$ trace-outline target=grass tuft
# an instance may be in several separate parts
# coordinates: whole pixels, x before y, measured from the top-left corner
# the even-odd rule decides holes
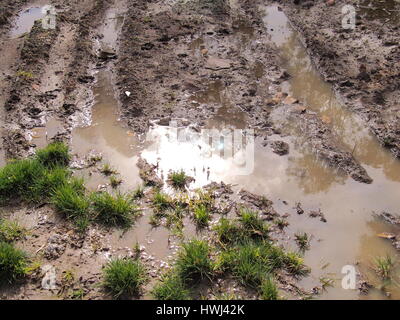
[[[122,184],[122,179],[119,178],[115,176],[111,176],[109,180],[110,180],[110,184],[112,188],[116,188],[120,185]]]
[[[158,190],[157,190],[153,197],[152,202],[153,206],[156,211],[156,212],[161,213],[168,209],[170,209],[172,206],[172,201],[169,196],[162,192]]]
[[[107,164],[104,164],[100,170],[100,172],[106,176],[109,176],[117,174],[116,170],[112,168],[110,164],[106,163]]]
[[[27,263],[27,258],[26,254],[22,251],[16,248],[12,245],[5,242],[0,242],[0,284],[12,283],[22,278],[26,275],[25,270]]]
[[[46,167],[68,166],[70,160],[70,156],[68,151],[68,147],[65,143],[61,142],[56,142],[49,144],[46,148],[36,151],[36,157],[40,163],[41,163]]]
[[[0,220],[0,242],[12,242],[20,239],[24,237],[26,233],[26,229],[20,226],[17,222],[13,221],[5,220]]]
[[[55,207],[57,211],[65,215],[69,219],[74,221],[79,230],[84,231],[87,227],[89,223],[89,212],[90,204],[89,199],[85,196],[84,191],[84,187],[81,180],[77,179],[73,179],[70,183],[64,185],[57,189],[52,197],[51,202]]]
[[[138,211],[138,209],[132,198],[126,195],[120,194],[113,196],[106,192],[101,192],[97,193],[94,193],[91,198],[92,202],[92,206],[96,214],[96,220],[101,223],[108,226],[120,226],[125,228],[129,228],[133,223],[133,219],[135,215]]]
[[[132,296],[138,294],[143,284],[147,281],[147,277],[146,270],[144,266],[140,260],[124,259],[115,259],[108,262],[103,271],[103,276],[104,278],[103,285],[106,289],[110,291],[114,298],[118,299],[122,296]]]
[[[157,284],[154,288],[152,292],[153,297],[158,300],[189,300],[191,299],[190,295],[190,291],[187,289],[185,284],[181,277],[175,272],[170,272],[170,273],[162,277],[161,282]]]
[[[277,287],[272,277],[270,276],[271,277],[266,277],[266,278],[262,283],[260,288],[262,300],[278,300],[279,296]]]
[[[242,284],[254,288],[258,288],[265,279],[265,276],[273,273],[277,269],[282,267],[284,259],[284,254],[282,250],[267,243],[259,244],[248,242],[248,243],[240,245],[222,253],[221,260],[222,258],[222,266],[225,270],[230,271],[235,278]]]
[[[187,183],[190,178],[187,176],[183,170],[179,170],[181,171],[174,171],[169,174],[168,179],[169,182],[174,188],[179,189],[184,189]]]
[[[208,209],[205,205],[201,204],[200,205],[196,205],[194,208],[194,214],[193,216],[196,223],[199,227],[206,227],[211,219],[211,215]]]
[[[394,264],[392,257],[388,255],[384,257],[377,257],[375,260],[375,269],[377,273],[382,279],[386,280],[390,279],[392,270],[393,270]]]
[[[182,245],[182,249],[179,253],[178,258],[176,264],[177,271],[180,277],[186,282],[195,282],[201,280],[205,278],[211,278],[213,271],[213,264],[210,258],[210,248],[207,242],[202,240],[192,240]]]

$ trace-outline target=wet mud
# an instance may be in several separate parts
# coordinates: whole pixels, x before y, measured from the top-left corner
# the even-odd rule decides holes
[[[9,159],[25,157],[54,140],[67,141],[74,156],[70,166],[76,176],[84,177],[89,191],[107,190],[115,193],[108,178],[101,172],[103,164],[109,164],[121,179],[118,191],[127,192],[142,184],[148,185],[139,203],[142,213],[131,229],[124,231],[93,226],[85,235],[78,234],[47,203],[35,207],[21,205],[1,208],[1,216],[19,221],[32,232],[17,244],[42,262],[42,267],[25,283],[0,292],[4,299],[69,299],[71,292],[83,290],[87,299],[110,299],[96,284],[101,280],[101,266],[114,256],[135,256],[135,243],[140,246],[140,257],[148,268],[152,280],[143,298],[150,298],[151,285],[169,268],[182,240],[197,237],[212,240],[212,226],[221,216],[236,217],[241,205],[253,209],[272,225],[272,240],[297,252],[296,235],[304,231],[310,235],[310,249],[303,252],[306,264],[311,267],[311,274],[300,281],[287,274],[278,274],[279,289],[289,298],[362,299],[399,299],[400,291],[395,282],[383,287],[373,268],[373,258],[387,254],[397,257],[400,238],[396,213],[400,204],[396,192],[400,183],[397,134],[397,28],[393,16],[397,6],[373,9],[368,1],[359,2],[360,19],[355,32],[342,32],[336,12],[344,2],[336,1],[333,7],[322,1],[308,1],[298,5],[281,1],[190,1],[186,4],[160,1],[51,1],[57,10],[56,30],[43,30],[38,9],[48,3],[19,1],[17,6],[6,5],[8,19],[0,12],[1,41],[6,44],[4,61],[0,62],[2,76],[1,93],[3,137],[1,166]],[[190,178],[184,191],[191,196],[196,188],[211,190],[215,200],[212,222],[203,231],[196,227],[192,216],[186,215],[180,235],[163,219],[154,227],[152,200],[155,190],[160,189],[172,196],[177,196],[168,179],[170,172],[183,169]],[[206,144],[201,133],[213,129],[230,131],[252,129],[256,139],[241,141],[254,156],[251,170],[242,175],[244,154],[221,155],[220,148],[226,148],[227,140],[215,145]],[[346,290],[341,287],[341,268],[349,263],[359,270],[358,289]],[[57,274],[57,290],[49,291],[41,287],[41,281],[53,267]],[[201,295],[213,300],[221,288],[233,288],[229,279],[224,279],[216,288],[212,286]],[[243,299],[255,299],[253,292],[233,286]],[[72,270],[75,276],[74,283],[64,284],[63,274]],[[325,279],[332,279],[332,287],[323,287]],[[191,138],[179,141],[178,136]]]

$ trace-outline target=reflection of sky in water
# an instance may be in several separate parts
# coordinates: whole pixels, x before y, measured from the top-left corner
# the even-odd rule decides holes
[[[146,139],[150,144],[141,154],[142,157],[152,164],[157,164],[159,169],[159,174],[166,178],[170,171],[184,170],[189,175],[197,179],[192,187],[200,187],[213,181],[221,181],[227,175],[238,175],[249,174],[252,172],[254,159],[254,146],[251,132],[248,134],[239,130],[234,131],[230,130],[223,131],[217,130],[212,131],[208,130],[203,130],[199,133],[189,128],[181,128],[161,126],[157,125],[150,129]]]
[[[17,19],[15,23],[15,27],[11,30],[11,36],[13,37],[17,37],[25,33],[30,31],[35,21],[39,19],[43,18],[44,14],[42,12],[42,8],[40,7],[35,7],[22,12],[17,18]]]

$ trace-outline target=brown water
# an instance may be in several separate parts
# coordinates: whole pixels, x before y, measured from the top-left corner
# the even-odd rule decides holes
[[[119,171],[124,180],[124,188],[130,188],[139,182],[136,164],[138,155],[159,166],[159,174],[165,178],[170,170],[183,169],[196,180],[192,187],[202,186],[212,181],[223,181],[265,196],[273,200],[278,212],[290,214],[289,235],[302,230],[312,235],[311,250],[305,252],[305,261],[313,270],[312,275],[301,282],[304,286],[310,288],[319,282],[319,277],[326,276],[336,279],[334,287],[327,290],[321,297],[328,299],[359,299],[357,290],[345,290],[341,288],[341,270],[344,265],[360,263],[360,267],[367,271],[368,279],[378,285],[380,280],[371,270],[372,262],[376,256],[390,254],[398,260],[398,255],[389,242],[376,236],[380,232],[394,232],[393,228],[373,219],[373,212],[387,211],[396,213],[400,205],[398,194],[400,178],[400,164],[376,142],[359,119],[343,109],[335,98],[330,87],[322,81],[309,60],[296,32],[292,30],[285,15],[274,6],[261,8],[266,12],[264,21],[270,32],[272,41],[281,52],[283,64],[293,77],[282,88],[302,102],[309,108],[328,118],[334,131],[345,146],[352,150],[374,181],[371,185],[361,184],[328,168],[305,149],[300,139],[290,136],[284,138],[277,136],[270,139],[285,140],[290,146],[290,155],[281,157],[275,154],[258,139],[253,143],[250,138],[242,144],[254,152],[241,155],[242,163],[232,156],[221,155],[221,150],[229,140],[221,140],[221,144],[208,144],[198,132],[187,126],[178,126],[183,119],[177,119],[164,127],[155,122],[149,131],[145,143],[141,143],[118,119],[118,106],[114,96],[109,73],[106,69],[97,74],[98,81],[94,89],[95,101],[92,111],[91,124],[83,128],[76,128],[73,133],[73,151],[82,154],[94,149],[103,153],[104,159]],[[209,82],[208,89],[191,97],[194,103],[218,106],[216,115],[207,124],[207,128],[223,129],[246,128],[246,116],[231,105],[229,90],[220,81]],[[164,260],[173,252],[167,230],[162,227],[154,229],[148,224],[148,214],[144,215],[128,233],[114,232],[110,240],[121,246],[132,247],[137,241],[146,246],[149,253]],[[308,216],[309,211],[320,208],[329,222],[323,223]],[[107,181],[99,174],[94,172],[88,181],[93,188]],[[400,291],[398,285],[392,284],[386,288],[394,299],[400,299]],[[254,170],[245,175],[239,173],[244,163],[254,161]],[[383,299],[387,298],[383,291],[373,290],[366,298]],[[299,200],[306,214],[298,216],[294,207]],[[259,78],[263,77],[262,65],[258,64],[255,68]],[[196,46],[203,45],[202,39],[190,47],[196,55]],[[287,240],[286,246],[295,248],[293,241]]]
[[[14,38],[18,37],[30,31],[35,21],[43,18],[44,17],[44,13],[42,11],[42,7],[38,5],[37,7],[33,7],[26,9],[19,14],[16,20],[14,27],[11,29],[10,34],[11,37]],[[43,1],[37,1],[39,5]]]

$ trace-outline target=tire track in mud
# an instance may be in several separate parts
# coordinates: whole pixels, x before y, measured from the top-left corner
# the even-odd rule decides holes
[[[128,9],[127,20],[122,33],[121,52],[117,70],[122,116],[136,132],[143,133],[148,129],[150,120],[162,119],[165,124],[172,118],[185,118],[197,126],[204,126],[207,120],[218,112],[218,105],[211,103],[193,104],[193,97],[205,91],[215,81],[221,82],[225,93],[231,101],[230,112],[241,112],[247,114],[249,127],[257,128],[257,134],[264,136],[267,141],[269,135],[281,132],[269,117],[272,110],[280,105],[282,101],[271,106],[270,102],[280,90],[280,85],[285,79],[285,73],[280,64],[276,49],[271,45],[254,1],[244,1],[238,4],[237,10],[226,11],[216,19],[213,15],[197,16],[198,11],[192,9],[190,15],[186,15],[185,9],[179,7],[171,8],[163,6],[161,1],[131,3]],[[337,140],[327,125],[316,114],[306,111],[293,114],[297,119],[302,118],[302,131],[312,151],[322,160],[360,182],[369,183],[373,182],[366,171]],[[253,71],[257,63],[262,65],[265,74],[259,80]],[[196,41],[200,47],[197,55],[190,49]],[[242,35],[247,33],[252,41],[238,41]],[[290,106],[292,111],[301,105],[297,103]],[[126,91],[132,92],[130,96],[125,95]],[[265,143],[273,145],[274,141],[269,141]]]
[[[398,24],[382,22],[378,19],[371,19],[357,7],[361,2],[357,0],[349,1],[337,0],[333,6],[329,6],[322,2],[314,2],[307,8],[280,1],[292,23],[302,36],[304,44],[324,79],[331,84],[349,110],[359,115],[384,147],[388,148],[396,157],[400,158],[400,132],[398,110],[398,102],[400,94],[399,83],[399,76],[400,72],[398,62],[400,57]],[[340,23],[342,18],[340,9],[345,5],[350,4],[356,6],[356,29],[347,31],[342,28]],[[384,1],[376,4],[380,6],[386,6]]]
[[[10,81],[12,89],[5,104],[7,130],[7,134],[4,138],[4,144],[8,158],[14,158],[24,156],[32,152],[35,145],[31,143],[31,129],[35,127],[43,127],[52,113],[63,120],[76,112],[75,102],[79,93],[78,84],[82,83],[81,79],[85,77],[90,63],[95,59],[92,50],[92,44],[90,40],[92,29],[98,25],[106,8],[106,1],[89,1],[70,3],[71,7],[65,5],[63,1],[54,1],[50,3],[58,8],[56,19],[56,30],[42,29],[40,21],[36,21],[29,34],[24,41],[20,57],[18,61],[18,71]],[[65,130],[61,128],[61,133],[55,138],[60,139],[65,138],[66,134]],[[65,121],[64,124],[67,130],[72,126]]]

